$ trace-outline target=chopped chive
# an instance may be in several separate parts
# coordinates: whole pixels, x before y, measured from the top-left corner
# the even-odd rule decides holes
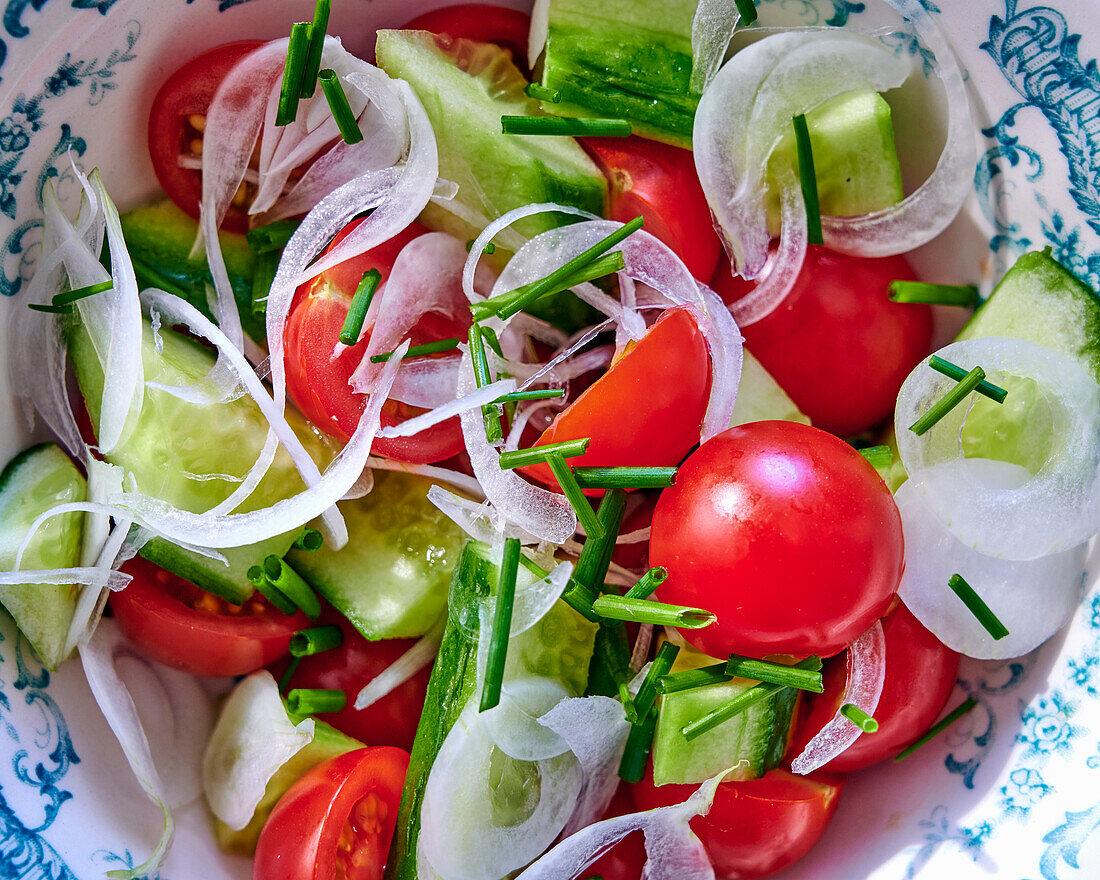
[[[631,652],[624,627],[620,624],[609,624],[600,624],[595,634],[587,694],[599,694],[613,697],[617,694],[625,705],[631,698],[627,685],[633,673],[630,668]]]
[[[324,538],[321,532],[315,529],[307,528],[303,532],[294,542],[293,547],[299,550],[310,552],[318,550],[323,546]]]
[[[317,0],[314,18],[310,31],[310,40],[303,75],[301,94],[307,98],[314,94],[318,78],[331,7],[331,0]]]
[[[28,304],[28,308],[35,311],[50,314],[65,314],[73,312],[72,306],[45,304],[33,304]]]
[[[677,471],[676,467],[579,467],[574,470],[577,481],[583,488],[619,488],[630,489],[653,488],[666,488],[672,486]]]
[[[289,711],[296,715],[311,715],[322,713],[340,712],[345,706],[348,701],[345,692],[337,689],[314,689],[296,688],[289,691],[286,698]]]
[[[494,243],[490,241],[483,247],[482,254],[491,255],[495,253],[496,247]],[[467,252],[469,252],[477,239],[471,239],[466,242],[465,248]]]
[[[648,599],[652,594],[668,577],[667,569],[663,567],[653,567],[644,573],[634,585],[629,589],[623,598],[643,600]]]
[[[888,285],[888,296],[891,301],[901,303],[919,303],[967,307],[971,308],[976,305],[978,298],[978,288],[972,285],[947,285],[901,280],[895,280]]]
[[[916,740],[897,755],[894,760],[896,762],[904,759],[937,736],[978,705],[978,701],[973,697],[968,697],[965,701],[954,709],[940,721],[935,724]]]
[[[576,457],[584,454],[590,442],[590,438],[583,438],[504,452],[500,456],[500,469],[507,469],[547,463],[548,458],[555,455],[564,458]]]
[[[820,670],[808,669],[749,658],[734,654],[729,657],[725,669],[729,675],[773,684],[777,684],[817,693],[823,693],[822,676]]]
[[[285,219],[276,221],[246,231],[246,240],[251,251],[256,254],[264,254],[283,249],[299,226],[301,221],[293,219]]]
[[[793,117],[798,160],[800,183],[805,204],[807,224],[807,239],[810,244],[823,245],[819,196],[814,165],[812,146],[804,113]],[[739,9],[742,4],[738,3]]]
[[[484,301],[471,304],[470,309],[477,321],[497,315],[506,318],[526,308],[539,298],[549,296],[622,270],[625,264],[621,251],[605,254],[572,269],[547,285],[557,272],[545,278],[521,286],[513,290]]]
[[[483,712],[498,705],[506,660],[511,625],[520,552],[520,541],[516,538],[505,538],[502,560],[499,572],[496,605],[479,711]]]
[[[628,710],[628,718],[632,709],[633,715],[630,719],[632,723],[638,723],[649,715],[654,706],[658,693],[658,681],[669,673],[680,650],[679,646],[667,641],[660,646],[641,685]]]
[[[653,743],[657,718],[657,711],[651,711],[640,724],[631,724],[618,772],[620,778],[629,783],[638,783],[643,779]]]
[[[682,735],[690,741],[749,708],[757,703],[769,698],[784,689],[783,685],[763,683],[753,687],[684,726],[681,731]],[[811,657],[797,663],[795,668],[820,670],[822,664],[819,657]]]
[[[269,581],[262,566],[253,564],[248,570],[246,575],[249,582],[270,604],[286,615],[294,615],[298,609],[296,605]]]
[[[846,703],[840,707],[840,713],[864,733],[872,734],[878,731],[879,725],[876,719],[869,715],[854,704]]]
[[[893,454],[891,449],[887,444],[863,448],[858,450],[861,455],[875,468],[887,468],[891,466],[893,462]]]
[[[276,275],[280,258],[280,252],[272,251],[267,253],[257,254],[253,264],[250,310],[253,315],[262,316],[266,314],[267,300]]]
[[[617,537],[621,528],[626,506],[626,493],[621,490],[612,490],[605,493],[601,499],[596,512],[596,517],[599,521],[602,529],[602,535],[597,537],[590,534],[585,541],[577,560],[572,579],[592,592],[592,602],[598,596],[602,589],[609,568]]]
[[[960,574],[956,573],[949,578],[948,585],[994,640],[1000,640],[1008,635],[1009,631],[990,608]]]
[[[500,358],[504,358],[503,351],[498,337],[494,329],[487,325],[481,325],[481,332],[484,343],[488,345]]]
[[[493,402],[498,405],[502,404],[534,400],[551,399],[564,397],[565,393],[564,389],[538,389],[534,390],[516,391],[502,395]]]
[[[340,628],[334,625],[325,625],[301,630],[293,634],[290,639],[289,646],[290,654],[294,657],[308,656],[334,649],[342,644],[343,637]]]
[[[980,367],[975,367],[953,388],[932,406],[910,426],[909,430],[918,435],[922,435],[928,431],[973,391],[985,379],[985,371]]]
[[[476,384],[479,389],[491,383],[492,379],[484,347],[484,329],[475,322],[470,327],[468,337],[469,347]],[[482,413],[487,441],[491,444],[503,440],[503,431],[501,423],[501,411],[493,404],[482,405]]]
[[[630,122],[622,119],[602,118],[503,115],[500,119],[502,132],[506,134],[519,135],[556,136],[626,137],[632,134],[633,129]]]
[[[524,92],[528,97],[545,102],[557,104],[561,102],[562,98],[560,91],[548,88],[536,83],[531,83],[525,87]]]
[[[753,24],[759,18],[754,0],[735,0],[735,4],[739,12],[742,24],[747,25]]]
[[[295,120],[303,84],[303,78],[309,47],[311,24],[307,22],[297,22],[292,25],[275,123],[278,126],[287,126]]]
[[[339,341],[346,346],[355,345],[358,341],[370,306],[381,279],[381,273],[376,267],[365,272],[358,285],[339,336]]]
[[[350,144],[360,143],[363,139],[363,135],[338,77],[336,73],[330,69],[320,70],[317,76],[334,119],[345,143]]]
[[[57,306],[67,306],[81,299],[103,292],[113,289],[113,280],[107,280],[99,283],[74,289],[60,293],[52,297],[52,305]]]
[[[301,657],[293,656],[288,664],[286,669],[279,682],[278,689],[280,693],[285,693],[289,685],[290,681],[298,667]]]
[[[728,682],[733,676],[727,673],[725,662],[662,676],[657,683],[657,691],[662,694],[669,694]]]
[[[713,613],[702,609],[656,602],[650,600],[630,598],[624,596],[602,595],[595,601],[593,608],[601,617],[638,623],[646,623],[693,629],[704,628],[716,622],[717,618]]]
[[[569,585],[561,597],[572,608],[591,622],[599,623],[602,619],[593,609],[593,605],[599,594],[575,580],[571,580]]]
[[[311,618],[315,619],[320,615],[321,609],[320,601],[313,589],[302,577],[281,558],[275,555],[270,555],[264,560],[263,570],[269,582],[281,593]]]
[[[967,375],[966,370],[936,355],[932,355],[928,365],[934,370],[956,381],[962,381]],[[998,403],[1003,403],[1007,396],[1008,390],[987,381],[982,381],[975,390]]]
[[[546,462],[558,483],[559,487],[574,510],[585,531],[587,539],[600,538],[605,534],[604,526],[596,515],[579,485],[577,483],[562,454],[550,454]]]
[[[403,356],[404,359],[438,353],[457,349],[460,341],[457,337],[414,346],[410,346]],[[389,361],[393,355],[393,351],[372,355],[369,360],[373,363],[383,363]]]

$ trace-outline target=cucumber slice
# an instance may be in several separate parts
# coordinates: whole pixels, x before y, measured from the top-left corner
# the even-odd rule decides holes
[[[138,490],[157,496],[183,510],[202,513],[227,498],[258,457],[267,434],[267,421],[248,396],[214,408],[188,403],[164,391],[147,387],[141,412],[131,436],[108,457],[110,463],[122,466],[135,482]],[[229,561],[229,567],[159,539],[149,542],[141,552],[145,558],[235,604],[242,604],[254,591],[246,577],[247,569],[271,554],[284,556],[300,529],[248,547],[230,548],[222,551]],[[170,329],[160,329],[163,351],[158,355],[148,321],[144,326],[142,353],[146,381],[185,386],[200,381],[215,363],[212,351]],[[93,422],[97,422],[103,383],[102,367],[88,335],[77,321],[70,321],[66,333],[77,380]],[[305,488],[287,452],[280,449],[270,470],[240,510],[246,511],[268,506]],[[287,416],[312,456],[323,468],[332,455],[301,418],[288,409]],[[214,473],[226,478],[201,478]]]
[[[900,165],[896,151],[890,105],[877,93],[869,88],[835,96],[806,113],[822,215],[832,216],[856,216],[891,206],[901,201],[904,195]],[[781,139],[769,158],[767,195],[766,200],[770,229],[777,235],[780,225],[779,188],[775,182],[780,169],[799,167],[793,130]]]
[[[45,443],[22,452],[8,464],[0,475],[0,570],[13,572],[18,550],[32,523],[38,516],[56,505],[86,500],[86,481],[67,455],[54,443]],[[0,601],[10,614],[47,669],[54,670],[66,659],[63,651],[77,602],[77,586],[28,584],[0,588]],[[67,513],[48,520],[36,533],[23,556],[20,567],[27,570],[71,567],[79,564],[83,527],[83,513]]]
[[[802,413],[780,385],[751,353],[745,348],[741,377],[731,421],[730,427],[757,421],[776,420],[792,421],[810,425],[810,419]]]
[[[692,67],[691,27],[697,0],[609,0],[595,5],[584,0],[550,0],[548,12],[547,39],[542,65],[542,85],[561,92],[562,104],[543,104],[545,110],[559,115],[611,117],[630,120],[637,135],[689,148],[699,95],[691,93],[689,86]]]
[[[155,287],[180,296],[213,320],[207,297],[207,286],[213,286],[213,280],[204,256],[192,258],[190,254],[198,232],[197,222],[168,200],[127,211],[119,217],[140,288]],[[253,310],[253,277],[256,259],[243,235],[222,231],[219,236],[223,256],[244,331],[259,344],[265,344],[266,330],[264,315]]]
[[[363,498],[338,504],[354,540],[338,552],[325,545],[315,551],[292,550],[287,558],[293,567],[368,639],[419,637],[430,630],[446,606],[451,573],[466,535],[426,499],[432,481],[414,475],[377,471],[373,490]]]

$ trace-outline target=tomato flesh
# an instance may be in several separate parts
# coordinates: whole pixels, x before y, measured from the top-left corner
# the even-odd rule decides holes
[[[662,601],[705,608],[718,615],[716,625],[683,633],[702,652],[722,658],[733,652],[758,657],[777,654],[832,656],[845,648],[887,611],[902,574],[904,555],[900,516],[887,486],[862,455],[826,431],[793,422],[769,421],[737,426],[707,441],[680,467],[674,486],[662,492],[654,513],[650,546],[650,564],[664,566],[670,575],[658,592]]]
[[[517,67],[525,72],[529,71],[527,56],[528,36],[530,28],[530,16],[520,11],[483,3],[465,3],[435,9],[417,16],[403,25],[403,29],[424,30],[436,34],[446,34],[452,37],[493,43],[509,50]]]

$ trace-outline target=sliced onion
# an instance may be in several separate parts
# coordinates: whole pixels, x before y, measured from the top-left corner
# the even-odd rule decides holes
[[[982,365],[991,382],[1008,386],[1009,396],[998,410],[972,396],[970,407],[958,406],[921,437],[909,430],[898,430],[899,453],[910,478],[946,527],[963,543],[986,554],[1007,559],[1026,560],[1076,547],[1094,534],[1100,526],[1100,386],[1075,359],[1031,342],[996,337],[951,343],[938,354],[966,370]],[[1006,431],[1015,432],[1043,417],[1049,421],[1050,454],[1034,474],[1018,466],[1016,479],[1006,486],[1004,467],[992,472],[982,459],[964,457],[963,440],[967,420],[974,417],[980,404],[993,422],[986,430],[999,430],[998,420],[1004,412]],[[912,372],[899,393],[895,417],[898,426],[908,426],[957,383],[921,364]],[[1021,378],[1035,384],[1045,415],[1037,414],[1038,405],[1012,418]]]
[[[354,706],[355,710],[363,710],[384,697],[432,664],[438,652],[442,634],[442,627],[436,626],[428,633],[419,639],[406,651],[391,664],[370,680],[355,697]]]
[[[464,473],[446,468],[432,465],[411,464],[390,459],[369,457],[367,461],[367,468],[402,472],[418,475],[433,481],[453,485],[476,498],[483,498],[484,494],[480,486],[475,479]]]
[[[886,652],[884,632],[880,621],[873,626],[848,648],[848,675],[841,703],[854,705],[871,717],[874,713],[880,700],[885,674]],[[838,710],[832,719],[808,743],[800,755],[792,761],[791,768],[795,774],[808,774],[823,766],[853,744],[861,734],[861,730]]]
[[[731,39],[741,19],[739,10],[733,0],[700,0],[694,13],[691,36],[693,63],[689,87],[692,92],[701,94],[713,80],[727,53]]]
[[[538,543],[538,539],[528,533],[505,522],[499,512],[487,501],[476,503],[460,497],[437,486],[429,488],[427,499],[470,537],[483,543],[492,545],[500,537],[515,537],[525,544]]]
[[[378,436],[384,438],[406,437],[417,434],[464,412],[480,410],[482,406],[490,404],[499,397],[515,390],[515,379],[505,379],[478,389],[427,412],[396,425],[382,429]]]
[[[559,680],[539,676],[507,680],[502,684],[499,703],[496,707],[479,713],[495,746],[507,755],[520,761],[541,761],[553,758],[571,751],[569,744],[558,732],[541,722],[541,718],[572,696]]]
[[[133,579],[130,575],[107,568],[91,566],[87,567],[77,566],[52,569],[40,569],[20,570],[9,572],[0,570],[0,586],[33,584],[50,585],[62,585],[81,584],[93,589],[108,589],[114,591],[123,589]]]
[[[434,358],[416,358],[406,361],[397,375],[390,396],[392,400],[426,408],[434,408],[455,399],[460,357],[436,357]]]
[[[996,660],[1020,657],[1042,644],[1064,626],[1079,605],[1084,585],[1087,545],[1026,561],[997,559],[967,547],[948,531],[929,507],[926,497],[911,480],[900,487],[895,497],[902,519],[905,540],[906,564],[898,594],[917,619],[949,648],[971,657]],[[948,586],[949,579],[957,572],[967,581],[1009,631],[1006,637],[996,641]],[[1013,466],[1000,462],[988,462],[999,469],[1009,469]]]

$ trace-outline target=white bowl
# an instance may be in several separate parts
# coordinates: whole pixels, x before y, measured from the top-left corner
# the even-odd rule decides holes
[[[1092,553],[1090,591],[1069,629],[1031,656],[1004,663],[964,663],[952,706],[971,694],[980,701],[977,709],[902,765],[881,766],[851,776],[837,817],[817,850],[783,877],[816,880],[990,877],[1059,880],[1100,876],[1100,596],[1096,552]],[[8,0],[0,41],[0,294],[11,296],[31,276],[36,258],[42,185],[52,178],[64,204],[75,197],[69,155],[86,170],[99,165],[112,195],[125,207],[153,194],[155,185],[144,141],[150,99],[167,74],[202,48],[235,39],[282,37],[292,21],[311,17],[313,3],[288,0],[56,0]],[[1029,8],[1027,0],[921,0],[946,31],[967,73],[982,141],[973,197],[953,227],[916,257],[918,268],[937,281],[979,281],[987,288],[1021,250],[1050,246],[1056,257],[1096,288],[1100,283],[1100,81],[1093,59],[1100,55],[1100,4],[1061,0]],[[0,876],[88,878],[144,860],[159,835],[159,817],[141,792],[88,691],[78,664],[72,662],[53,675],[42,670],[8,619],[0,629]],[[182,813],[175,847],[162,873],[173,880],[250,876],[250,861],[218,854],[203,809],[197,804]],[[353,50],[369,57],[373,27],[400,26],[415,11],[442,4],[399,0],[336,0],[330,28]],[[885,10],[849,0],[762,0],[762,22],[861,25],[879,20]],[[0,357],[0,458],[6,460],[32,437],[14,409]],[[916,174],[928,160],[916,147],[935,142],[936,135],[899,123],[899,142]],[[898,52],[916,48],[898,40]]]

